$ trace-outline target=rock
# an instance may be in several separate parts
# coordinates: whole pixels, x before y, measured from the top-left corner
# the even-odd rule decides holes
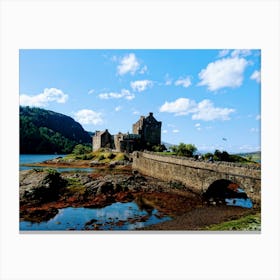
[[[84,185],[85,188],[88,189],[94,187],[96,187],[97,183],[96,181],[91,181],[85,184]]]
[[[85,197],[94,196],[95,196],[98,190],[98,186],[96,186],[96,183],[92,182],[88,183],[87,183],[85,187],[86,187],[85,194],[84,192]]]
[[[60,193],[61,189],[65,187],[68,182],[61,177],[59,172],[53,171],[41,171],[39,172],[31,170],[26,171],[28,172],[20,172],[20,203],[41,203],[56,200]]]
[[[84,224],[86,225],[84,226],[90,226],[97,222],[99,220],[93,219],[92,219]]]
[[[114,191],[114,184],[113,186],[112,182],[104,181],[105,182],[101,182],[97,185],[97,189],[98,188],[96,193],[97,195],[104,194],[113,193]]]
[[[133,175],[137,175],[139,173],[138,170],[133,170],[132,173]]]
[[[89,166],[92,167],[97,166],[101,164],[99,161],[94,160],[90,162],[89,161]]]
[[[116,167],[116,162],[112,162],[109,164],[109,168],[113,168]]]
[[[114,187],[114,191],[115,193],[119,192],[123,190],[123,187],[119,184],[115,184]]]
[[[43,221],[47,221],[54,217],[59,213],[58,209],[52,208],[46,210],[44,209],[36,209],[33,211],[23,211],[21,214],[21,218],[22,218],[26,221],[35,222],[39,223]]]
[[[80,179],[81,184],[84,184],[82,185],[87,184],[92,182],[92,179],[89,177],[84,175],[80,175],[79,179]]]

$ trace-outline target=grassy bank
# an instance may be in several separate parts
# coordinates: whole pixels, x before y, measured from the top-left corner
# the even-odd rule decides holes
[[[218,231],[235,231],[233,230],[240,231],[260,231],[261,229],[261,215],[262,214],[258,213],[257,214],[249,215],[235,220],[224,222],[220,224],[210,226],[205,228],[205,230]]]
[[[79,160],[86,160],[97,161],[101,163],[109,163],[113,161],[121,161],[128,160],[127,156],[124,153],[120,152],[115,152],[109,151],[105,149],[101,149],[97,151],[84,154],[78,154],[80,155],[74,154],[70,154],[64,157],[64,160],[70,160],[68,159]]]

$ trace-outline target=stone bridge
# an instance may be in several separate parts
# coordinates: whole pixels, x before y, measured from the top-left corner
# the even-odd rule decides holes
[[[255,203],[260,204],[261,200],[261,168],[258,166],[243,165],[234,163],[224,162],[216,162],[212,163],[204,161],[200,161],[190,158],[160,155],[155,153],[147,152],[133,152],[133,161],[132,168],[143,174],[166,181],[178,181],[194,191],[194,192],[202,194],[207,190],[210,185],[219,180],[224,179],[236,184],[245,191],[248,197]]]

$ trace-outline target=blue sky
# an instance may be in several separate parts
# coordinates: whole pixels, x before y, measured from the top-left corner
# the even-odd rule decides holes
[[[219,149],[234,153],[255,151],[260,150],[261,94],[260,68],[261,58],[261,50],[200,50],[20,50],[19,60],[20,82],[20,105],[39,107],[69,115],[77,121],[88,131],[103,130],[107,128],[112,134],[123,132],[132,132],[132,124],[138,120],[141,115],[147,116],[152,111],[156,119],[162,122],[162,140],[171,144],[192,143],[201,151],[212,151]]]

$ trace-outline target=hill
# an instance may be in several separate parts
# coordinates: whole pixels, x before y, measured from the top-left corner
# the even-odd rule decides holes
[[[261,151],[256,151],[256,152],[240,153],[238,155],[245,158],[250,160],[253,161],[257,162],[261,162]]]
[[[174,144],[171,144],[166,142],[162,142],[162,145],[165,145],[166,149],[169,150],[171,146],[174,146]]]
[[[60,153],[70,153],[76,144],[87,144],[91,143],[91,136],[84,130],[80,124],[70,117],[62,114],[40,108],[20,107],[20,153],[35,154]]]

